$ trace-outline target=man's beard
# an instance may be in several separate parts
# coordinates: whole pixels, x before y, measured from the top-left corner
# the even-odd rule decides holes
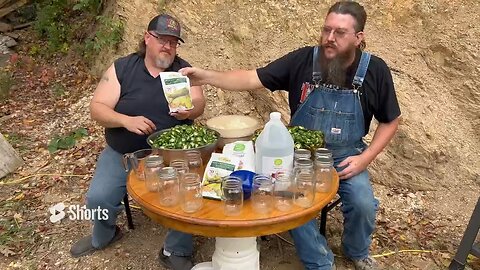
[[[355,53],[355,49],[352,49],[345,52],[339,53],[332,59],[327,59],[323,51],[320,54],[320,65],[323,83],[335,85],[341,87],[348,87],[346,82],[347,70],[348,67],[346,66],[348,62]],[[323,50],[325,47],[325,45],[322,45]]]
[[[157,68],[162,69],[167,69],[173,63],[174,57],[157,57],[155,60],[155,64]]]

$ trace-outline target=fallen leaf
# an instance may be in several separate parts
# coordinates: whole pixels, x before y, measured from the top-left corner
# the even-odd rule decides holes
[[[0,253],[6,257],[12,256],[16,255],[16,253],[8,247],[3,245],[0,245]]]

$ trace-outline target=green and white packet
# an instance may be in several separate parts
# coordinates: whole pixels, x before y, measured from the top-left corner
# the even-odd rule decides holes
[[[160,72],[160,76],[164,94],[168,103],[170,112],[177,112],[180,110],[189,110],[194,108],[192,101],[190,89],[191,89],[189,77],[185,76],[178,72]]]

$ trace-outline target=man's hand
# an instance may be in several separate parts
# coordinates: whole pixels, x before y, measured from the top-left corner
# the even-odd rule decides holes
[[[356,175],[365,170],[371,161],[367,158],[361,155],[357,155],[355,156],[351,156],[342,161],[338,166],[339,167],[345,167],[343,170],[338,173],[339,178],[342,180],[348,179]]]
[[[189,111],[191,110],[180,110],[176,112],[171,112],[170,115],[174,117],[178,120],[184,120],[190,117],[191,112]]]
[[[127,116],[126,120],[124,120],[124,122],[123,126],[128,130],[139,135],[148,135],[152,133],[156,130],[156,126],[155,125],[152,121],[147,118],[143,116]]]
[[[207,83],[206,82],[205,80],[207,75],[207,71],[200,68],[194,67],[186,67],[179,70],[179,71],[182,75],[187,76],[189,77],[191,85],[194,86],[201,86]]]

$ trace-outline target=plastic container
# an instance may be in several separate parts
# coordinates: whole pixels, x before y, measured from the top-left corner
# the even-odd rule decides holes
[[[281,114],[278,112],[272,112],[270,115],[270,120],[266,124],[264,128],[256,140],[255,147],[256,152],[255,157],[255,162],[256,172],[266,175],[271,175],[274,179],[280,173],[290,172],[293,168],[294,146],[294,140],[281,120]]]

